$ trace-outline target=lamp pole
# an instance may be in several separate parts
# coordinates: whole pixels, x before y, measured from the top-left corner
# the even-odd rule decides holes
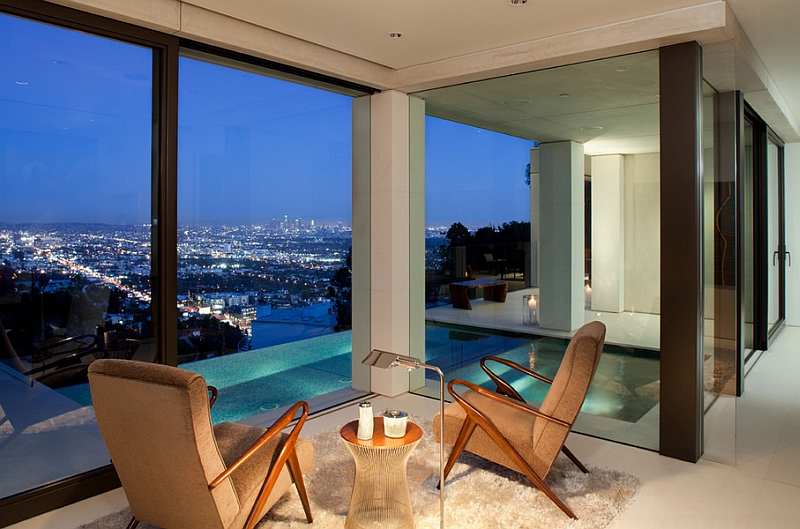
[[[437,373],[440,379],[439,406],[440,426],[439,473],[440,519],[440,529],[444,529],[445,526],[444,521],[444,375],[439,367],[423,363],[418,359],[413,357],[377,350],[373,350],[361,363],[383,369],[387,369],[398,366],[404,367],[410,370],[420,368],[433,370]]]

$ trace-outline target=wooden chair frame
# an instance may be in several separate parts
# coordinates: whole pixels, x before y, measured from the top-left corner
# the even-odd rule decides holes
[[[547,415],[525,403],[486,389],[462,379],[453,379],[448,384],[448,390],[456,402],[460,404],[467,415],[451,452],[444,470],[445,480],[475,430],[476,426],[480,426],[506,455],[517,465],[520,470],[566,514],[571,518],[578,519],[572,511],[544,482],[541,478],[509,442],[489,417],[482,413],[453,390],[453,385],[461,385],[484,397],[491,399],[542,419],[550,421],[570,429],[569,423]]]
[[[522,402],[526,402],[522,396],[508,383],[490,369],[486,364],[487,361],[494,361],[521,372],[547,384],[552,385],[553,380],[517,363],[500,357],[492,356],[488,356],[480,359],[480,366],[484,371],[496,385],[496,392],[511,398]],[[591,473],[564,444],[560,450],[584,473]]]

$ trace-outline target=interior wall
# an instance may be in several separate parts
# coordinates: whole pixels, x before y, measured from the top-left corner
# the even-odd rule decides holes
[[[786,266],[786,325],[800,326],[800,211],[796,206],[800,201],[800,143],[787,143],[785,147],[785,198],[786,246],[788,251],[794,253],[792,266]]]
[[[661,224],[660,207],[660,153],[653,153],[625,155],[625,279],[624,283],[625,295],[625,311],[660,314],[660,228]]]

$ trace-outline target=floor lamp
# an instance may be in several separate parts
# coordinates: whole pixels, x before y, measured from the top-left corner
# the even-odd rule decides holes
[[[407,368],[409,371],[413,369],[421,368],[433,370],[439,375],[440,381],[440,434],[441,438],[439,460],[439,471],[440,521],[440,528],[444,529],[444,374],[438,367],[422,363],[419,359],[412,357],[384,351],[374,350],[362,361],[363,364],[383,369],[387,369],[398,366]]]

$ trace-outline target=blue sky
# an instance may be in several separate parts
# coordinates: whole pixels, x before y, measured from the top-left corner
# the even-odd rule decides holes
[[[152,53],[149,49],[0,14],[0,222],[73,222],[148,223],[150,218],[151,114]],[[351,222],[351,98],[245,71],[182,57],[180,65],[179,113],[179,224],[256,224],[283,217],[313,219],[318,223]],[[528,219],[528,190],[523,177],[532,142],[429,117],[426,123],[426,224],[448,225],[455,221],[477,226]]]

